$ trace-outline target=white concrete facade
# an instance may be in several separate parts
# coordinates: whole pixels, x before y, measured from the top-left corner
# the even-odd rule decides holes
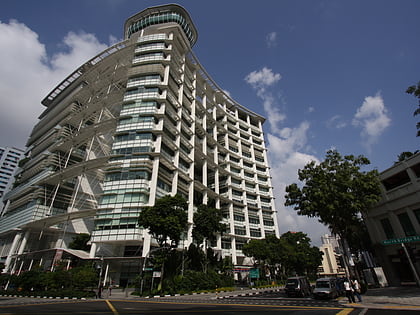
[[[24,151],[20,149],[11,147],[0,147],[0,215],[1,217],[4,206],[3,199],[4,194],[11,189],[14,182],[14,177],[15,173],[18,169],[18,165],[20,160],[24,157]]]
[[[381,199],[376,206],[369,210],[365,219],[371,239],[374,245],[378,262],[383,268],[390,285],[398,285],[408,282],[414,282],[414,276],[406,256],[401,245],[403,241],[410,252],[413,263],[418,273],[420,270],[420,232],[420,153],[418,153],[380,173],[381,187]]]
[[[230,228],[211,245],[224,256],[231,256],[235,265],[242,266],[249,264],[240,249],[250,238],[263,238],[270,233],[279,236],[263,130],[264,118],[231,99],[209,76],[191,50],[197,38],[197,32],[187,12],[179,5],[167,5],[147,9],[128,19],[125,24],[125,39],[93,58],[66,79],[42,101],[46,108],[28,141],[30,159],[23,167],[18,186],[6,196],[11,202],[0,222],[0,233],[7,241],[2,254],[8,261],[6,268],[10,272],[13,261],[18,255],[50,248],[66,248],[73,235],[83,232],[90,233],[92,246],[90,256],[118,259],[129,265],[128,259],[134,255],[146,257],[154,243],[149,234],[136,223],[142,207],[153,205],[155,200],[166,195],[180,194],[188,200],[189,231],[180,247],[188,246],[191,241],[192,219],[196,206],[211,202],[224,212],[224,221]],[[118,279],[126,265],[114,268],[113,279]],[[22,243],[25,233],[29,233],[28,242]]]

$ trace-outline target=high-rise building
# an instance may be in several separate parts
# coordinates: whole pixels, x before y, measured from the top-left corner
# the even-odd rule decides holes
[[[146,257],[155,243],[148,233],[137,223],[142,207],[153,205],[157,199],[167,195],[182,194],[188,201],[189,232],[179,246],[183,248],[190,245],[193,214],[198,205],[210,203],[223,211],[228,230],[211,246],[223,256],[231,256],[234,264],[241,267],[251,265],[241,251],[243,245],[251,238],[263,238],[269,234],[279,235],[262,125],[265,119],[233,100],[213,81],[191,51],[197,37],[197,31],[188,13],[179,5],[165,5],[146,9],[125,21],[123,41],[107,49],[78,68],[48,95],[42,102],[45,108],[27,143],[29,159],[22,167],[17,187],[6,196],[10,203],[0,221],[0,236],[6,241],[1,251],[8,272],[30,269],[35,263],[51,269],[58,260],[68,259],[73,255],[83,259],[102,257],[106,265],[107,277],[122,285],[139,270],[139,257]],[[68,249],[69,243],[77,233],[91,233],[91,254]]]
[[[14,175],[17,169],[18,169],[18,165],[19,161],[23,158],[24,154],[23,150],[15,148],[9,147],[0,147],[0,217],[4,206],[3,201],[3,197],[6,192],[11,189],[14,181]]]

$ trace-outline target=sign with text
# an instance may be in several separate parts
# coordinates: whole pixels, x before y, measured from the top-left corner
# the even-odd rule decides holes
[[[405,243],[415,242],[420,241],[420,236],[410,236],[408,237],[398,238],[383,240],[382,243],[384,245],[391,245]]]
[[[252,278],[259,278],[259,269],[255,268],[251,269],[249,271],[249,277]]]

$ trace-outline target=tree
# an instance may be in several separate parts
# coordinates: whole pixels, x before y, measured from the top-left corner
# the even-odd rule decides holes
[[[289,232],[282,234],[279,239],[274,235],[269,235],[264,239],[252,240],[243,246],[243,252],[246,256],[255,258],[261,267],[267,266],[271,271],[271,274],[275,274],[274,270],[276,265],[280,268],[281,274],[285,277],[295,274],[315,274],[322,261],[322,254],[318,248],[310,245],[310,239],[304,232]]]
[[[212,240],[216,240],[216,234],[219,233],[224,232],[227,226],[221,222],[223,218],[222,211],[204,204],[198,206],[197,211],[195,212],[193,217],[194,225],[192,232],[192,236],[194,240],[197,244],[201,244],[203,241]]]
[[[419,150],[417,150],[413,152],[407,151],[402,152],[397,156],[398,160],[395,162],[393,163],[396,164],[405,160],[418,153],[419,152],[420,152]]]
[[[406,93],[410,94],[414,96],[418,99],[418,108],[413,112],[414,116],[420,115],[420,80],[417,84],[417,86],[415,85],[411,86],[407,88]],[[417,128],[417,136],[420,136],[420,122],[417,122],[416,126]]]
[[[157,200],[154,206],[144,208],[140,214],[138,221],[138,224],[148,229],[151,234],[156,240],[161,248],[165,245],[178,244],[181,238],[182,233],[186,231],[188,226],[188,218],[187,213],[188,205],[186,200],[181,195],[171,196],[168,195]]]
[[[138,221],[138,224],[148,229],[150,233],[156,240],[161,250],[155,253],[155,258],[161,265],[161,276],[158,291],[162,289],[164,270],[164,266],[170,252],[171,247],[178,244],[183,233],[187,230],[188,224],[188,217],[187,213],[188,207],[187,201],[180,195],[170,196],[168,195],[157,200],[154,206],[144,208],[140,214]]]
[[[292,271],[299,275],[315,275],[322,262],[322,256],[323,254],[318,247],[312,246],[310,238],[304,232],[289,232],[285,233],[280,236],[280,240],[285,251],[282,256],[282,262],[286,269],[289,275]]]
[[[360,170],[361,167],[370,164],[369,160],[363,156],[356,157],[352,155],[342,157],[336,150],[328,150],[325,161],[317,165],[314,161],[310,162],[302,169],[298,171],[299,180],[303,182],[303,187],[301,188],[295,183],[286,187],[286,206],[293,206],[299,215],[305,215],[311,217],[317,217],[320,222],[328,226],[332,233],[340,236],[341,240],[350,240],[354,230],[363,225],[362,213],[365,212],[379,201],[380,195],[380,188],[378,174],[377,170],[365,172]],[[352,245],[357,247],[357,244],[349,244],[351,248]]]
[[[90,235],[86,233],[80,233],[73,237],[72,242],[70,242],[69,247],[71,249],[80,250],[89,251],[91,246],[87,244],[90,239]]]

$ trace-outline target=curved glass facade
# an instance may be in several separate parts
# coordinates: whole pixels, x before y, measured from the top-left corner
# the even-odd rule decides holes
[[[128,38],[134,33],[149,26],[158,24],[174,22],[179,24],[190,42],[191,46],[193,45],[196,40],[187,21],[181,14],[173,12],[167,12],[165,13],[149,15],[134,23],[129,26],[127,32],[127,36]]]

